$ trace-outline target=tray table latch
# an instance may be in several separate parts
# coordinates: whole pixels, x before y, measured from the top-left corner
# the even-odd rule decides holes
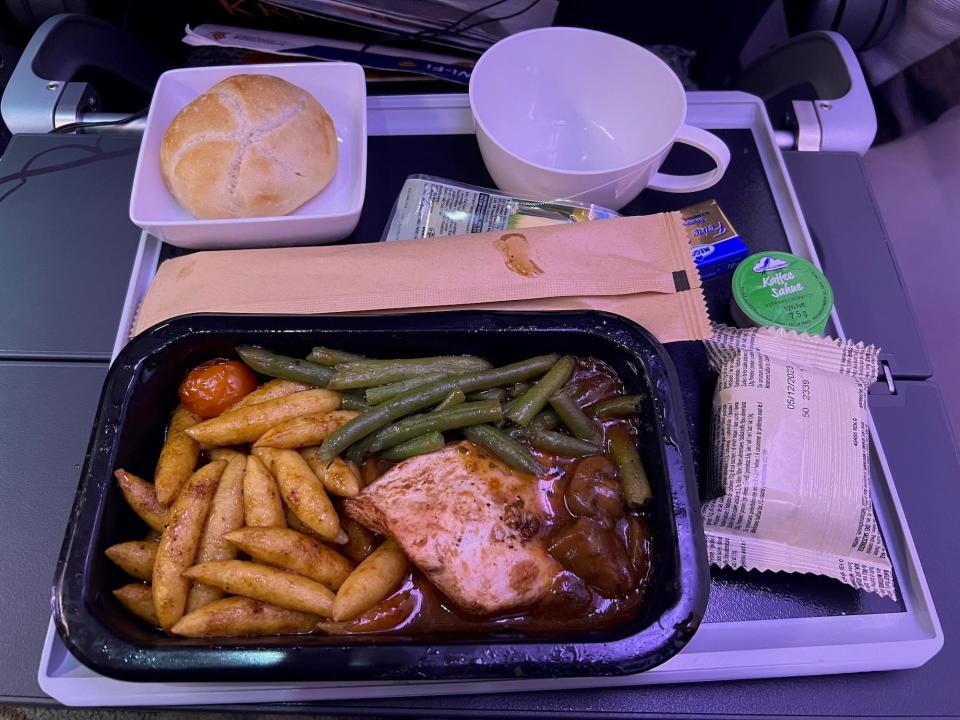
[[[881,359],[880,364],[881,373],[877,383],[870,388],[870,394],[877,395],[896,395],[898,394],[893,374],[890,368],[889,361]]]

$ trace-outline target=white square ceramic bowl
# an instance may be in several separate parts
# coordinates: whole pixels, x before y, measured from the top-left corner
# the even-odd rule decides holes
[[[343,239],[356,228],[365,195],[367,142],[365,77],[361,66],[353,63],[304,63],[207,67],[180,69],[166,72],[159,78],[150,107],[135,173],[129,211],[132,222],[169,244],[192,249],[214,249],[323,244]],[[339,144],[339,164],[332,182],[316,196],[287,216],[206,220],[196,219],[181,206],[165,186],[159,168],[159,150],[163,135],[175,115],[186,105],[214,85],[230,76],[243,73],[272,75],[285,79],[312,94],[325,108],[333,120]]]

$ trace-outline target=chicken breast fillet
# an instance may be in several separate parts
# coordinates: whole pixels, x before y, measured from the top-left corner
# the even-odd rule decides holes
[[[477,446],[465,441],[399,463],[353,498],[344,501],[345,514],[371,529],[394,538],[408,556],[446,596],[462,609],[475,614],[493,614],[533,604],[545,594],[561,568],[549,555],[542,531],[549,512],[538,481],[529,475],[519,474]]]

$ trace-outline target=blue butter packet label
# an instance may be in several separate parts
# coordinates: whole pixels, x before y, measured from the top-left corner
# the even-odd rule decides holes
[[[695,263],[702,280],[721,274],[733,271],[737,266],[750,252],[740,236],[734,236],[714,243],[693,246],[692,251]]]
[[[749,250],[714,199],[681,210],[682,225],[687,234],[695,264],[702,279],[706,279],[727,272],[732,272],[741,260],[749,254]]]

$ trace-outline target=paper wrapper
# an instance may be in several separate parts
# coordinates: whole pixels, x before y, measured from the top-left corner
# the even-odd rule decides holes
[[[525,228],[520,232],[498,232],[359,245],[201,252],[163,262],[142,303],[133,334],[172,317],[195,312],[305,314],[456,309],[529,310],[598,309],[628,317],[647,328],[662,342],[703,339],[712,335],[698,275],[682,227],[679,212],[578,224]]]
[[[713,405],[713,433],[711,495],[722,494],[702,506],[709,559],[715,565],[758,570],[813,573],[836,578],[854,587],[895,599],[896,594],[891,565],[874,513],[870,487],[870,439],[866,393],[878,374],[878,348],[848,341],[805,335],[772,328],[735,329],[718,326],[713,338],[706,343],[709,361],[719,374]]]

